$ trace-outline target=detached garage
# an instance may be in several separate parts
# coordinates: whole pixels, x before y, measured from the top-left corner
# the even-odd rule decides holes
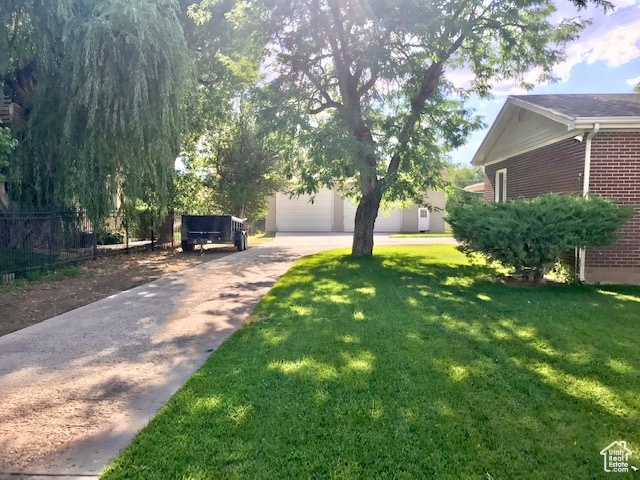
[[[291,232],[333,232],[333,204],[334,196],[332,191],[327,189],[323,189],[314,196],[312,204],[312,197],[308,195],[302,195],[298,197],[289,198],[289,196],[284,194],[277,194],[275,198],[276,216],[276,231]]]
[[[374,231],[377,232],[385,232],[396,233],[402,231],[402,209],[394,209],[396,210],[384,211],[381,210],[375,224]],[[355,217],[357,206],[349,200],[344,200],[344,232],[353,232],[355,225]]]
[[[280,193],[269,199],[269,210],[265,222],[267,231],[288,232],[353,232],[357,206],[347,199],[341,198],[337,189],[325,189],[320,190],[315,196],[305,195],[294,197]],[[436,233],[444,232],[445,224],[444,220],[445,196],[443,191],[430,191],[425,194],[425,203],[433,207],[429,210],[417,205],[385,211],[381,211],[376,221],[375,231],[379,233],[390,233],[428,231]]]

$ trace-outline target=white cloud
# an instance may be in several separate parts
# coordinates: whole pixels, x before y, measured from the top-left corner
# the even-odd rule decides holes
[[[611,16],[596,12],[592,12],[596,15],[592,24],[583,31],[579,39],[569,45],[565,50],[566,60],[554,67],[554,73],[562,81],[568,81],[572,71],[575,66],[584,62],[591,65],[599,61],[605,62],[607,66],[612,67],[620,66],[640,57],[640,14],[636,12],[618,12]],[[516,94],[525,93],[511,80],[497,84],[493,94],[500,95]],[[534,71],[525,75],[525,81],[536,83],[539,72]],[[617,1],[617,9],[636,4],[630,0]]]
[[[600,61],[605,62],[607,66],[612,67],[623,65],[640,57],[640,0],[614,0],[616,7],[615,11],[606,15],[593,6],[578,14],[585,18],[592,18],[592,24],[581,33],[580,38],[570,44],[565,50],[566,60],[554,67],[554,74],[562,81],[568,81],[574,66],[583,63],[590,65]],[[504,96],[514,94],[523,94],[528,92],[519,86],[519,82],[510,79],[497,82],[491,92],[497,96]],[[447,73],[447,78],[456,86],[460,88],[467,88],[473,78],[473,73],[468,69],[455,70]],[[558,12],[554,16],[554,21],[577,16],[575,5],[568,1],[558,0]],[[540,74],[540,69],[524,74],[524,81],[538,85],[537,81]],[[626,8],[637,4],[639,8],[630,10]]]
[[[448,70],[445,74],[447,80],[453,84],[456,88],[467,89],[469,88],[471,83],[475,76],[472,70],[468,68],[464,68],[462,69],[452,70]]]
[[[483,100],[479,101],[478,105],[478,109],[482,110],[483,109],[497,105],[501,105],[503,103],[503,99],[495,98],[493,99],[487,100]]]
[[[492,90],[492,94],[496,96],[519,95],[527,94],[529,91],[521,86],[522,81],[531,84],[537,85],[543,69],[538,68],[524,74],[522,78],[518,80],[510,79],[500,81],[495,84]]]
[[[513,80],[505,80],[500,82],[495,85],[491,92],[495,96],[500,97],[512,95],[524,95],[528,93],[528,90],[524,88],[515,81]]]
[[[633,78],[627,80],[626,82],[627,84],[635,87],[636,85],[640,84],[640,76]]]
[[[527,93],[526,89],[521,88],[520,81],[512,79],[505,79],[495,83],[491,91],[492,95],[501,96],[523,94]],[[446,72],[446,77],[455,87],[465,89],[469,88],[471,83],[474,78],[474,74],[469,68],[455,70]],[[542,70],[539,69],[529,72],[524,75],[524,81],[536,84],[541,71]]]
[[[561,80],[565,81],[569,79],[573,67],[583,62],[590,65],[602,60],[610,67],[620,66],[640,57],[640,15],[636,12],[620,13],[609,16],[601,15],[595,19],[592,25],[586,28],[579,39],[568,46],[566,50],[566,60],[555,68],[554,72]]]
[[[618,0],[614,2],[615,6],[615,10],[618,10],[623,8],[630,7],[636,5],[636,0]],[[640,8],[640,5],[637,6]]]
[[[603,38],[599,38],[593,39],[589,42],[592,47],[587,57],[587,63],[592,65],[595,61],[604,60],[610,66],[617,66],[622,65],[636,58],[640,57],[640,48],[637,47],[640,40],[640,19],[634,23],[616,28]]]

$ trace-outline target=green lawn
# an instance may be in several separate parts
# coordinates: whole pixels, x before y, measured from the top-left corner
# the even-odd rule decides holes
[[[272,241],[275,237],[275,232],[267,232],[265,233],[260,233],[253,235],[249,236],[248,241],[249,247],[254,246],[266,243]]]
[[[507,286],[493,282],[490,268],[472,266],[451,246],[379,247],[374,258],[355,259],[346,255],[346,250],[328,252],[300,260],[278,283],[255,310],[254,320],[225,342],[110,466],[103,478],[178,479],[245,478],[258,479],[316,478],[561,479],[607,478],[599,451],[615,440],[625,440],[632,451],[631,463],[640,467],[640,288],[617,287],[551,286],[538,288]],[[612,476],[631,479],[632,473]]]
[[[399,234],[394,234],[389,237],[394,238],[436,238],[447,237],[451,237],[454,235],[451,233],[397,233]]]

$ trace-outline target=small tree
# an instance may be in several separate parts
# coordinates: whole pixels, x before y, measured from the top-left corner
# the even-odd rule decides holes
[[[464,191],[464,187],[482,181],[484,177],[483,173],[477,168],[455,166],[447,170],[448,183],[445,187],[446,199],[448,209],[455,208],[456,206],[473,203],[482,203],[484,200],[483,193],[469,192]]]
[[[633,216],[633,207],[617,207],[611,200],[598,197],[580,197],[549,194],[529,200],[514,201],[502,204],[490,203],[463,205],[450,210],[447,219],[452,228],[455,238],[462,243],[462,250],[467,253],[478,252],[493,260],[514,268],[516,274],[536,283],[542,282],[546,270],[557,261],[561,255],[571,252],[576,248],[598,247],[612,244],[616,238],[616,232]]]
[[[183,167],[177,171],[174,181],[172,208],[174,212],[182,214],[199,215],[205,215],[212,214],[222,211],[215,201],[213,192],[208,184],[206,170],[200,165],[201,163],[198,158],[191,158],[191,156],[182,156]]]
[[[267,208],[267,198],[275,193],[285,185],[281,170],[280,159],[274,149],[269,147],[267,139],[261,135],[256,124],[247,116],[242,114],[237,116],[227,130],[216,142],[211,160],[212,174],[207,177],[206,184],[210,186],[216,203],[222,207],[223,211],[254,221],[265,216]]]
[[[267,209],[267,199],[286,185],[285,177],[282,171],[282,160],[275,145],[272,145],[270,136],[261,133],[259,127],[248,112],[230,115],[230,120],[224,124],[220,124],[218,132],[203,135],[191,151],[186,153],[183,159],[186,168],[178,174],[176,185],[176,206],[188,213],[212,213],[213,211],[232,214],[253,221],[264,217]]]

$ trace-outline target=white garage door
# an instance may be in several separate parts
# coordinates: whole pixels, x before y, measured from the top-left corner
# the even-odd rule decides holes
[[[401,209],[397,209],[388,211],[384,211],[381,209],[375,223],[374,232],[391,232],[396,233],[401,231],[402,225],[402,213]],[[347,199],[344,200],[344,232],[353,232],[355,224],[355,215],[357,206]]]
[[[310,195],[302,195],[298,197],[289,198],[288,195],[280,194],[276,194],[276,230],[282,232],[301,232],[312,231],[331,232],[333,228],[333,191],[326,189],[322,189],[315,196],[312,204]]]

